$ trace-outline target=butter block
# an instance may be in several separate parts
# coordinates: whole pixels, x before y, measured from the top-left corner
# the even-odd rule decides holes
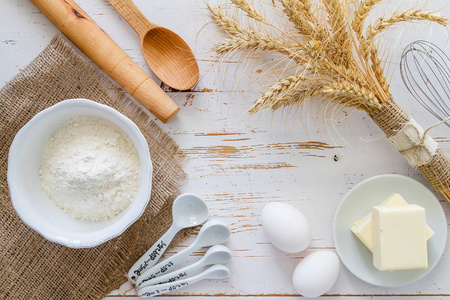
[[[373,243],[372,220],[372,212],[369,212],[364,218],[355,222],[351,228],[351,230],[368,249],[373,252]],[[378,206],[387,206],[408,205],[407,201],[398,193],[393,193],[387,198],[385,200],[378,204]],[[427,234],[427,239],[431,238],[434,234],[434,232],[427,224],[426,228]]]
[[[417,205],[406,204],[408,205],[390,206],[376,206],[372,207],[373,235],[374,240],[373,257],[373,265],[378,269],[382,271],[386,271],[416,269],[426,269],[428,266],[425,209]]]

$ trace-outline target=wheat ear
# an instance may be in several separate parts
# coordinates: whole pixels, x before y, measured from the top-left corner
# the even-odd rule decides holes
[[[333,49],[325,49],[320,41],[312,40],[306,43],[303,47],[303,52],[311,58],[308,65],[304,68],[310,71],[314,74],[319,73],[325,76],[336,79],[344,79],[348,81],[356,83],[364,87],[367,83],[362,80],[363,76],[354,69],[344,66],[340,64],[336,64],[330,61],[329,58],[340,54],[341,53],[332,51]]]
[[[339,45],[344,55],[340,60],[348,60],[350,53],[350,39],[349,35],[347,31],[346,17],[344,11],[344,7],[339,0],[323,0],[326,9],[329,17],[329,21],[332,32],[332,37],[331,37],[335,44]]]
[[[301,61],[302,58],[297,51],[295,45],[290,45],[273,37],[254,32],[243,32],[237,34],[234,36],[216,44],[211,49],[221,55],[235,51],[245,49],[251,49],[270,52],[277,52],[281,54],[285,55],[297,61]]]
[[[320,84],[311,84],[297,91],[291,91],[271,100],[264,108],[274,111],[282,107],[291,106],[296,104],[301,105],[306,101],[304,100],[309,99],[319,95],[320,91],[323,85],[321,82]],[[263,109],[263,106],[257,106],[256,103],[249,109],[249,113],[252,115],[258,112]]]
[[[398,13],[394,13],[386,18],[380,18],[372,25],[367,28],[366,37],[361,40],[360,49],[364,60],[373,62],[371,67],[374,72],[376,78],[383,90],[388,94],[390,93],[390,88],[385,79],[382,60],[379,57],[377,48],[375,46],[374,40],[376,36],[389,27],[401,22],[420,21],[426,20],[446,26],[448,23],[448,19],[444,16],[440,14],[431,12],[423,11],[419,9],[414,10],[410,10]]]
[[[378,19],[374,24],[369,26],[366,31],[366,37],[361,40],[361,51],[363,58],[368,62],[370,55],[374,53],[373,49],[375,48],[374,39],[376,36],[389,27],[401,22],[420,21],[426,20],[440,24],[440,25],[447,26],[449,22],[447,18],[441,14],[437,13],[429,12],[418,9],[416,10],[411,10],[393,14],[385,18],[382,17]]]
[[[377,109],[381,108],[381,104],[373,92],[363,87],[356,84],[343,81],[344,82],[336,82],[329,85],[324,85],[320,92],[333,100],[335,98],[348,97],[348,101],[357,100],[363,107],[371,109]]]
[[[352,24],[352,27],[359,38],[362,34],[363,29],[365,20],[374,6],[378,4],[382,0],[364,0],[359,4],[358,8],[355,12],[354,16],[354,20]]]
[[[297,45],[288,44],[284,41],[268,35],[262,34],[258,32],[249,30],[240,25],[235,19],[230,17],[223,12],[221,8],[217,7],[214,8],[207,4],[212,17],[216,24],[232,36],[231,37],[213,46],[213,50],[222,55],[236,50],[245,49],[255,49],[265,51],[275,51],[298,60],[300,58],[297,54]]]
[[[311,9],[311,5],[309,0],[280,0],[283,7],[283,11],[299,33],[310,38],[320,39],[327,36],[324,31],[319,25]]]
[[[270,24],[258,11],[245,0],[232,0],[230,1],[242,10],[247,13],[247,16],[256,20],[263,23],[270,25]]]
[[[419,21],[423,21],[425,20],[438,23],[443,26],[447,26],[449,22],[445,16],[441,14],[427,11],[422,11],[420,8],[415,10],[410,10],[398,13],[394,13],[386,18],[380,18],[375,22],[373,26],[369,26],[366,32],[366,39],[373,40],[375,36],[381,33],[382,31],[391,26],[401,22]]]
[[[224,30],[231,35],[237,34],[238,33],[245,29],[234,19],[227,16],[220,7],[213,7],[206,3],[207,6],[211,13],[211,16],[215,23]]]
[[[291,76],[281,79],[275,84],[270,87],[268,91],[263,94],[253,105],[252,110],[256,111],[261,109],[266,106],[272,101],[286,94],[290,91],[294,90],[298,85],[305,81],[310,80],[304,76],[300,74],[295,75]]]

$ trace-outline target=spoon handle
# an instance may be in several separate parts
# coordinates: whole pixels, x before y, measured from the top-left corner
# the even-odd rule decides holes
[[[108,0],[113,6],[122,16],[133,28],[142,39],[148,30],[155,26],[154,24],[149,21],[133,2],[132,0]]]
[[[161,256],[166,250],[168,246],[176,234],[180,229],[172,225],[162,237],[155,243],[152,246],[145,254],[140,257],[138,261],[134,264],[130,270],[129,269],[128,276],[134,284],[136,282],[136,278],[142,275],[146,269],[149,269],[157,263]]]
[[[195,283],[203,279],[203,274],[199,274],[190,278],[173,282],[164,283],[164,284],[148,286],[143,288],[139,288],[138,293],[139,296],[148,297],[152,297],[165,293],[171,292],[187,286]]]
[[[175,281],[180,280],[188,276],[198,269],[204,265],[202,261],[198,261],[194,263],[178,270],[173,271],[171,272],[142,283],[139,287],[140,288],[146,287],[147,286],[158,285],[166,283],[174,282]]]
[[[167,273],[176,266],[178,265],[197,249],[195,242],[183,250],[164,260],[159,263],[146,271],[136,280],[136,285],[140,285],[143,283]]]

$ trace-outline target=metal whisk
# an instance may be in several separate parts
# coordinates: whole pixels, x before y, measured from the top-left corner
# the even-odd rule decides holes
[[[450,59],[439,47],[429,42],[420,40],[410,44],[403,50],[400,66],[401,77],[408,90],[419,103],[429,112],[441,121],[450,116]],[[450,128],[450,124],[446,122],[445,124]]]

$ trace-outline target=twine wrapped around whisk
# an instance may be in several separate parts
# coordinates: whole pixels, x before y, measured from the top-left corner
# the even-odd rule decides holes
[[[411,164],[412,166],[417,168],[432,185],[435,189],[443,194],[449,202],[450,200],[450,161],[440,148],[436,148],[429,160],[424,163]],[[392,101],[382,106],[381,110],[374,111],[368,114],[372,119],[386,135],[389,138],[393,136],[404,129],[405,125],[409,123],[412,118],[407,114],[393,101]],[[419,138],[425,138],[432,139],[424,133],[425,134]]]
[[[407,114],[398,106],[392,97],[388,81],[385,76],[383,63],[375,41],[386,29],[403,22],[426,21],[448,26],[449,20],[441,14],[425,11],[420,8],[413,8],[382,17],[367,26],[366,20],[373,8],[380,4],[381,0],[362,0],[358,2],[345,0],[266,0],[265,7],[272,7],[275,15],[282,15],[289,21],[280,26],[272,22],[251,4],[245,0],[230,0],[239,13],[230,13],[228,5],[213,7],[207,4],[214,22],[229,35],[226,39],[216,44],[213,48],[221,57],[243,51],[249,57],[259,54],[277,53],[295,65],[295,71],[289,74],[281,74],[280,79],[259,98],[249,110],[251,115],[266,109],[275,110],[294,105],[301,108],[306,100],[321,101],[327,108],[331,104],[340,105],[365,111],[414,167],[418,168],[437,191],[442,192],[450,202],[450,161],[439,148],[436,142]],[[245,16],[246,22],[240,21]]]

